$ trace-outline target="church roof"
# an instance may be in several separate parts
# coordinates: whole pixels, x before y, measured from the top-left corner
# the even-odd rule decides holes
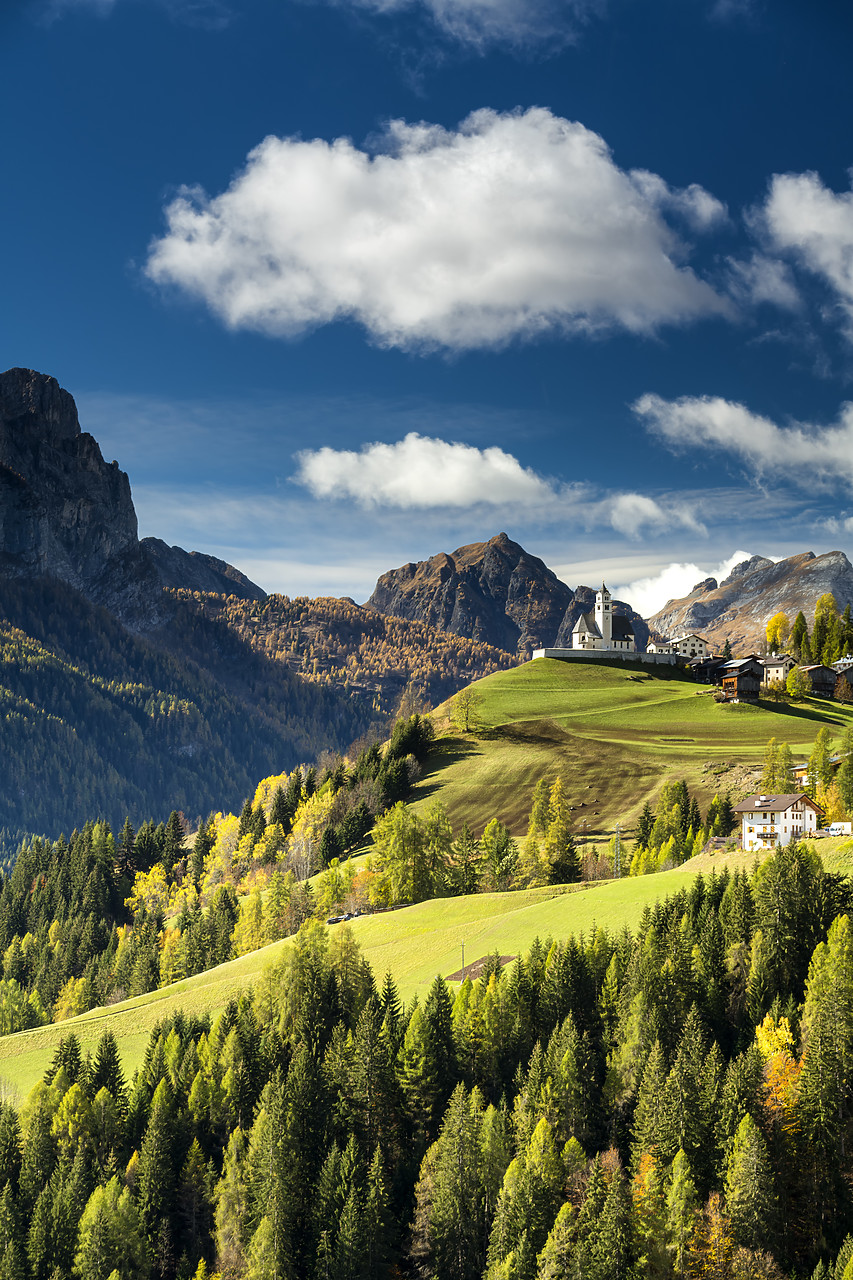
[[[595,619],[595,615],[594,611],[590,611],[580,615],[573,629],[573,632],[583,630],[588,632],[595,636],[601,636],[600,630]]]
[[[633,639],[634,631],[631,621],[619,615],[611,615],[611,636],[615,639]],[[573,629],[573,633],[583,630],[594,636],[601,637],[601,632],[595,619],[594,610],[580,615]]]

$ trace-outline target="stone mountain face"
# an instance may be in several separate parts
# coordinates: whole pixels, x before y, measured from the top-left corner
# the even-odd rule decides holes
[[[97,603],[104,604],[125,621],[142,628],[157,621],[163,586],[236,594],[244,598],[263,598],[264,593],[235,569],[214,558],[171,548],[157,539],[138,540],[137,523],[128,477],[115,462],[106,463],[94,438],[81,430],[73,398],[52,378],[31,370],[15,369],[0,374],[0,574],[13,577],[51,576],[74,586]]]
[[[422,622],[526,657],[533,648],[565,644],[577,618],[594,604],[594,591],[588,588],[570,589],[539,559],[514,542],[503,532],[486,542],[470,544],[449,554],[441,553],[417,564],[411,563],[381,575],[367,605],[380,613]],[[628,606],[615,601],[614,611],[636,619],[642,648],[648,633],[642,621]]]
[[[669,602],[648,621],[650,628],[668,638],[683,632],[695,631],[722,646],[727,637],[735,649],[759,649],[764,645],[766,623],[777,612],[785,612],[792,621],[800,609],[810,622],[817,599],[826,592],[832,592],[840,609],[853,600],[853,566],[843,553],[836,551],[819,556],[806,552],[775,563],[763,557],[754,557],[737,566],[721,584],[711,577],[698,583],[686,597]]]

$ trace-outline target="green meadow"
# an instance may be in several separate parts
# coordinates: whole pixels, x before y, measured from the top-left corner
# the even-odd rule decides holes
[[[576,829],[583,835],[608,837],[617,821],[629,828],[646,799],[653,801],[666,776],[685,777],[704,807],[737,766],[759,766],[768,737],[789,741],[796,760],[806,756],[821,725],[828,724],[836,738],[853,722],[853,710],[813,699],[796,706],[763,702],[757,707],[716,705],[710,691],[674,670],[631,664],[576,664],[542,659],[479,681],[478,728],[469,736],[450,731],[447,704],[435,713],[441,735],[412,801],[420,809],[441,797],[457,830],[465,820],[478,832],[491,817],[499,817],[519,836],[526,828],[532,792],[539,778],[563,777],[575,808]],[[599,926],[614,930],[637,925],[645,907],[690,884],[696,875],[727,865],[753,866],[753,854],[704,855],[660,875],[579,886],[554,887],[435,900],[354,920],[349,924],[378,980],[390,970],[404,999],[424,994],[436,974],[448,976],[461,968],[463,943],[466,965],[493,951],[512,956],[525,952],[537,936],[560,938]],[[152,1027],[177,1010],[215,1016],[235,994],[250,988],[265,965],[282,955],[287,939],[164,989],[65,1022],[0,1039],[0,1084],[14,1097],[22,1097],[43,1073],[60,1039],[73,1029],[89,1052],[107,1027],[117,1036],[129,1074],[139,1065]],[[830,870],[853,871],[853,841],[823,840],[817,846]]]
[[[404,999],[425,993],[436,974],[449,975],[460,969],[463,942],[467,964],[493,951],[513,955],[524,953],[536,937],[563,937],[599,926],[613,930],[637,924],[645,907],[690,883],[699,870],[686,866],[660,875],[567,888],[556,887],[426,901],[414,906],[355,919],[348,924],[354,934],[379,981],[390,970]],[[128,1073],[140,1064],[149,1033],[158,1021],[182,1008],[187,1014],[217,1014],[230,998],[249,988],[266,965],[279,957],[289,941],[285,940],[170,986],[105,1009],[95,1009],[66,1022],[0,1038],[0,1080],[15,1097],[24,1095],[45,1070],[60,1039],[73,1029],[85,1050],[94,1051],[102,1032],[109,1027],[118,1039]]]
[[[562,776],[575,809],[576,831],[592,836],[610,834],[617,822],[631,828],[647,798],[653,803],[666,777],[684,777],[704,808],[717,792],[727,791],[736,766],[759,767],[768,738],[789,742],[795,759],[805,759],[820,728],[827,724],[836,739],[853,723],[853,709],[813,698],[796,705],[762,701],[757,706],[716,704],[711,690],[672,668],[618,663],[578,663],[541,658],[512,670],[491,675],[472,686],[480,696],[477,728],[466,736],[451,731],[447,704],[437,710],[436,720],[445,729],[414,798],[415,807],[423,807],[440,794],[455,828],[467,821],[478,834],[491,817],[499,817],[517,836],[525,832],[533,790],[538,779]]]

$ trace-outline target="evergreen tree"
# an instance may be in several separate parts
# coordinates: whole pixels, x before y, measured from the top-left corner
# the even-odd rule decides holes
[[[691,1254],[698,1213],[698,1200],[688,1160],[684,1152],[679,1150],[672,1164],[670,1184],[666,1199],[668,1247],[671,1255],[675,1280],[684,1280],[691,1274]]]
[[[763,1250],[772,1246],[776,1239],[777,1200],[773,1184],[773,1176],[766,1144],[752,1117],[746,1113],[738,1128],[728,1163],[726,1179],[726,1202],[731,1220],[732,1233],[737,1244],[752,1250]]]
[[[648,848],[649,840],[655,821],[655,816],[651,808],[650,802],[646,800],[637,825],[636,836],[636,843],[639,848]]]

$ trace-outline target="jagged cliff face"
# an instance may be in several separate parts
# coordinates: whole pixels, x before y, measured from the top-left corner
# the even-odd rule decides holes
[[[819,556],[806,552],[775,563],[763,557],[754,557],[737,566],[722,584],[711,578],[698,583],[688,596],[669,602],[648,621],[651,628],[667,637],[694,630],[721,646],[727,637],[736,649],[758,649],[764,644],[766,624],[777,612],[785,612],[792,620],[800,609],[810,620],[818,597],[832,591],[840,609],[853,602],[853,566],[844,554],[836,551]]]
[[[81,430],[74,400],[53,378],[30,370],[12,369],[0,375],[0,574],[17,577],[52,576],[75,587],[139,630],[156,626],[162,618],[162,587],[178,587],[263,599],[264,592],[235,569],[214,557],[189,553],[153,538],[140,541],[128,477],[115,462],[106,463],[94,438]]]
[[[594,606],[594,591],[581,586],[574,592],[540,561],[502,532],[486,542],[467,545],[449,554],[443,552],[423,562],[408,564],[381,575],[367,605],[381,613],[418,621],[525,656],[537,647],[566,644],[579,615]],[[628,606],[616,601],[614,611],[638,620],[638,638],[643,648],[648,629]]]
[[[0,375],[0,552],[4,572],[29,576],[48,574],[83,589],[100,576],[108,560],[137,546],[137,524],[128,478],[115,462],[107,465],[94,438],[80,429],[74,400],[55,380],[28,370],[14,369]]]

